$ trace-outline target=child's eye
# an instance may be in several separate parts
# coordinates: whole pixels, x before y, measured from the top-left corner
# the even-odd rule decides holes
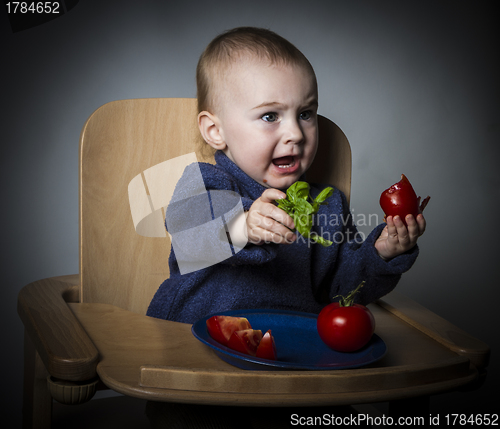
[[[308,110],[303,112],[300,114],[300,119],[304,120],[308,120],[311,119],[312,115],[312,111]]]
[[[265,114],[260,118],[263,120],[267,122],[274,122],[278,120],[278,115],[276,114],[278,113],[270,112]]]

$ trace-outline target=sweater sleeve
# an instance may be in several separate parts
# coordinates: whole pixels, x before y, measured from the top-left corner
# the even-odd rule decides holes
[[[409,251],[388,261],[381,258],[374,245],[386,224],[377,225],[370,234],[363,240],[357,229],[349,212],[347,202],[344,195],[340,193],[342,207],[340,213],[342,213],[340,225],[340,229],[336,229],[336,237],[339,245],[335,258],[334,266],[327,278],[329,278],[329,292],[328,296],[331,300],[336,295],[346,295],[357,287],[363,281],[367,282],[356,296],[355,301],[362,304],[367,304],[385,295],[394,289],[404,272],[410,269],[418,256],[419,250],[417,245]]]
[[[277,255],[272,246],[259,246],[251,245],[238,247],[231,242],[227,225],[235,217],[249,209],[253,202],[251,198],[240,195],[241,191],[236,181],[225,171],[211,164],[200,163],[188,166],[176,186],[172,200],[166,210],[165,225],[172,238],[172,249],[181,272],[189,272],[219,263],[228,264],[260,264],[272,260]]]

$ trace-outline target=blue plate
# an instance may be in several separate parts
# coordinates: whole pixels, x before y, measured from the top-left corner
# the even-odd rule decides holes
[[[274,361],[250,356],[233,350],[226,347],[211,338],[207,330],[206,322],[213,314],[199,320],[192,327],[192,332],[196,338],[213,349],[222,360],[241,369],[256,370],[324,370],[355,368],[367,365],[380,359],[386,354],[386,344],[376,333],[365,347],[355,352],[348,353],[336,352],[325,345],[318,335],[316,325],[317,315],[308,313],[274,310],[255,309],[257,310],[236,310],[217,313],[217,315],[223,315],[243,317],[247,318],[253,329],[262,330],[263,334],[270,329],[275,340],[277,350],[278,360]]]

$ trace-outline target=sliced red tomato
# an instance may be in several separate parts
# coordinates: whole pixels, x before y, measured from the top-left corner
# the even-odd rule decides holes
[[[233,332],[242,330],[251,329],[251,325],[247,319],[243,317],[225,316],[220,315],[218,316],[214,316],[208,319],[206,323],[209,335],[215,340],[226,346]]]
[[[256,355],[257,349],[260,342],[262,338],[262,330],[245,329],[245,330],[234,331],[231,336],[227,344],[228,347],[236,351],[254,356]]]
[[[256,353],[256,357],[266,359],[273,360],[277,360],[277,355],[275,343],[274,338],[272,335],[271,330],[268,330],[264,335],[261,340],[258,346]]]

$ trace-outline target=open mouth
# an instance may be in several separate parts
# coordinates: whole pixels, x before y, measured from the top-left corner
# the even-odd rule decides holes
[[[295,166],[296,162],[295,156],[283,156],[285,157],[276,158],[272,160],[272,163],[276,166],[281,169],[287,169],[291,168]]]

